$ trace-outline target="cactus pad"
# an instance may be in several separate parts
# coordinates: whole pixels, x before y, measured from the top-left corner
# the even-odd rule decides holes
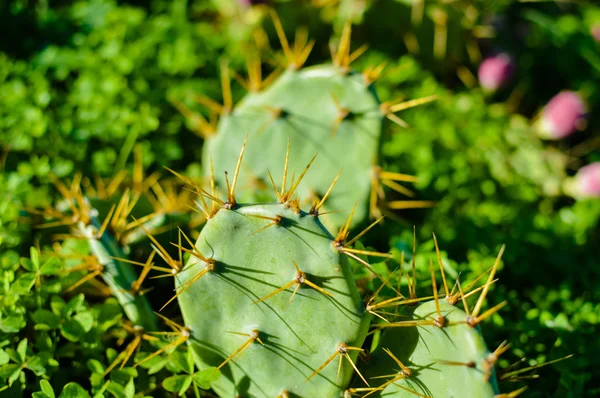
[[[403,327],[386,330],[382,338],[381,347],[388,349],[389,354],[382,350],[374,354],[372,366],[380,372],[379,376],[389,375],[389,378],[377,379],[383,382],[381,395],[387,397],[406,397],[425,396],[433,398],[442,397],[462,397],[493,398],[498,392],[493,371],[494,357],[488,350],[481,334],[477,327],[472,327],[467,324],[467,313],[443,300],[439,302],[441,313],[446,322],[446,326],[424,325],[413,327]],[[412,315],[413,320],[432,319],[436,314],[436,303],[432,300],[417,306]],[[407,366],[408,372],[401,368],[391,355]],[[394,375],[392,369],[398,372]]]
[[[338,182],[338,188],[329,196],[328,205],[330,210],[351,209],[356,202],[364,204],[357,209],[355,216],[357,222],[366,217],[372,177],[372,168],[376,163],[383,118],[376,96],[361,74],[348,73],[344,68],[332,65],[322,65],[299,70],[288,69],[268,88],[262,92],[250,93],[228,114],[222,116],[215,136],[208,140],[204,148],[204,160],[207,165],[212,158],[215,170],[231,170],[235,165],[240,143],[248,133],[255,150],[247,150],[243,176],[239,184],[244,191],[263,186],[270,186],[269,170],[277,181],[282,177],[276,173],[284,163],[285,153],[280,150],[289,143],[295,150],[289,161],[290,170],[299,172],[312,155],[319,153],[313,167],[319,171],[307,176],[298,191],[299,197],[311,202],[322,197],[327,191],[336,174],[343,170]],[[339,226],[345,221],[346,215],[334,212],[330,216],[335,226]],[[225,186],[223,175],[217,173],[217,185]]]
[[[346,259],[334,246],[334,239],[314,216],[277,204],[260,205],[238,205],[232,210],[221,209],[204,227],[193,251],[210,257],[203,262],[198,255],[192,257],[177,278],[177,286],[186,290],[178,297],[186,325],[191,331],[191,341],[199,368],[222,365],[223,376],[214,387],[221,397],[235,396],[276,397],[286,391],[293,396],[339,397],[354,371],[346,358],[355,358],[366,334],[369,316],[365,313]],[[344,356],[341,371],[337,378],[338,360],[315,373],[332,355]]]

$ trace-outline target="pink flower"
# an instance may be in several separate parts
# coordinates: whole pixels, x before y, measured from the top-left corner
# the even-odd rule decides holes
[[[514,70],[514,66],[511,57],[505,53],[501,53],[497,55],[487,58],[479,65],[478,76],[481,86],[488,91],[495,91],[505,85],[510,79]]]
[[[600,162],[596,162],[580,168],[576,174],[567,185],[567,190],[570,195],[581,198],[590,198],[595,197],[600,198]]]
[[[569,91],[563,91],[553,97],[543,110],[540,126],[538,130],[539,134],[542,138],[553,139],[558,139],[563,138],[571,134],[577,130],[583,128],[585,121],[585,104],[581,98],[577,93]]]
[[[591,36],[598,42],[600,42],[600,23],[596,24],[591,27]]]

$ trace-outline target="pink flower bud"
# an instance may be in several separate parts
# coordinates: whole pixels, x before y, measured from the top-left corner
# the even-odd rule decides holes
[[[486,58],[479,66],[478,75],[481,86],[488,91],[495,91],[505,85],[509,80],[513,74],[514,68],[511,57],[507,53],[502,53],[495,56]]]
[[[584,127],[585,123],[585,104],[581,98],[577,93],[569,91],[563,91],[553,97],[543,110],[539,132],[541,138],[554,139],[558,139],[563,138]]]
[[[591,27],[591,35],[596,41],[600,43],[600,23],[596,24]]]
[[[581,168],[571,180],[567,186],[568,193],[575,197],[584,198],[590,198],[595,197],[600,198],[600,162],[595,162]]]

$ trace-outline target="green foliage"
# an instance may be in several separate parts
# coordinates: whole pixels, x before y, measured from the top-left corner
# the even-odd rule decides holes
[[[318,40],[308,62],[318,66],[330,58],[325,41],[340,33],[346,17],[355,20],[352,49],[368,43],[370,51],[352,64],[356,71],[385,62],[389,66],[376,84],[381,101],[439,95],[438,103],[406,111],[402,116],[410,128],[384,125],[378,163],[387,170],[417,175],[417,197],[438,202],[432,209],[395,212],[361,239],[368,250],[392,251],[396,260],[412,251],[412,225],[417,225],[418,241],[416,269],[420,295],[430,295],[428,260],[434,256],[431,232],[437,233],[446,275],[468,283],[487,270],[499,244],[507,243],[501,280],[492,290],[494,302],[508,301],[507,309],[495,314],[483,328],[488,347],[496,347],[506,338],[513,346],[496,362],[499,371],[518,361],[523,368],[575,353],[574,358],[539,369],[540,380],[529,380],[526,396],[593,397],[600,393],[594,370],[600,366],[600,298],[597,287],[600,204],[596,199],[573,201],[561,193],[562,182],[582,166],[598,159],[599,45],[589,33],[600,20],[600,12],[596,4],[470,0],[451,2],[426,1],[422,21],[417,23],[419,1],[383,1],[297,2],[273,1],[288,36],[301,24]],[[62,253],[90,256],[88,243],[69,241],[57,246],[53,235],[68,232],[66,228],[37,228],[43,219],[30,210],[59,204],[48,177],[51,172],[62,180],[82,172],[85,192],[96,175],[109,176],[127,168],[135,144],[139,142],[144,177],[165,165],[196,180],[210,171],[206,159],[211,145],[189,131],[171,101],[191,93],[217,98],[219,56],[226,54],[239,74],[252,28],[263,24],[273,49],[278,41],[263,6],[233,16],[218,13],[211,1],[138,1],[82,0],[67,2],[11,0],[0,3],[0,32],[5,39],[0,48],[0,396],[71,397],[211,396],[212,383],[226,384],[262,347],[254,346],[237,362],[224,365],[222,378],[214,368],[243,343],[245,337],[220,332],[212,337],[226,339],[213,362],[198,369],[186,345],[172,346],[173,334],[143,341],[126,363],[103,375],[138,336],[129,330],[128,315],[116,299],[106,297],[98,281],[65,291],[88,273],[71,271],[82,259],[55,256]],[[588,105],[587,128],[559,142],[540,142],[529,128],[552,95],[566,89],[578,91]],[[490,96],[477,89],[475,76],[480,57],[502,50],[512,55],[517,71],[506,89]],[[176,240],[175,225],[197,238],[200,219],[171,211],[156,218],[157,239],[175,259],[180,253],[168,241]],[[233,168],[247,124],[226,122],[237,118],[236,110],[223,118],[221,129],[231,129],[229,160],[215,167],[219,179]],[[255,120],[248,146],[270,148],[276,157],[252,160],[253,168],[272,162],[271,172],[281,170],[287,137],[257,144],[259,121]],[[147,299],[156,310],[172,296],[172,279],[146,279]],[[356,261],[349,262],[361,297],[370,297],[382,283]],[[120,243],[131,260],[145,263],[150,250],[139,230]],[[300,140],[292,140],[290,160],[297,175],[318,149]],[[316,292],[303,287],[285,310],[286,292],[254,307],[279,301],[284,316]],[[396,284],[392,265],[364,256],[378,274]],[[378,358],[384,345],[374,333],[362,347]],[[113,202],[89,195],[103,220]],[[340,169],[320,166],[325,190]],[[296,91],[279,93],[271,104],[294,102]],[[327,129],[302,127],[305,132],[327,138],[332,120],[327,120]],[[180,311],[172,304],[163,314],[179,322]],[[263,46],[268,63],[280,64],[280,57]],[[269,282],[280,287],[290,263]],[[327,105],[329,118],[333,100],[324,90],[319,99]],[[420,349],[410,352],[417,364],[429,354]],[[264,94],[251,94],[238,105],[248,115],[247,102]],[[350,159],[341,176],[352,175],[356,159]],[[515,388],[498,374],[501,392]],[[193,287],[202,289],[214,274],[203,276]],[[196,320],[209,330],[211,320],[198,315]],[[330,206],[348,213],[354,203]],[[233,98],[242,98],[240,85],[233,84]],[[379,294],[387,298],[396,294],[386,286]],[[265,295],[272,290],[263,283],[255,283]],[[340,180],[333,193],[339,195],[346,184]],[[150,212],[136,208],[132,214],[137,218]],[[248,224],[265,225],[267,220],[248,219]],[[447,27],[445,52],[439,38]],[[256,227],[238,240],[249,241]],[[343,122],[334,141],[349,125]],[[248,151],[249,159],[265,153]],[[273,234],[277,226],[256,235]],[[350,385],[364,387],[356,377]],[[324,369],[334,373],[335,362]],[[157,267],[166,265],[156,256]]]

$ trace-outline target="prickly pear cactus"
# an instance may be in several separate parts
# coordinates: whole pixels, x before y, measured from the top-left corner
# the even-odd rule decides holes
[[[493,397],[499,392],[493,373],[494,355],[490,353],[478,328],[469,326],[466,313],[442,299],[439,303],[441,316],[446,324],[441,327],[432,324],[415,327],[402,327],[385,331],[380,347],[387,348],[374,354],[372,374],[387,375],[387,378],[380,379],[381,395],[388,397],[412,397],[416,396],[439,397]],[[419,305],[412,314],[412,319],[416,321],[436,317],[436,303],[432,300]],[[405,365],[404,370],[399,363]]]
[[[401,300],[394,302],[389,300],[382,305],[372,304],[366,305],[369,310],[379,309],[390,304],[397,306],[402,304],[402,311],[396,316],[397,320],[375,326],[383,330],[378,349],[373,353],[365,371],[372,381],[379,381],[367,395],[391,397],[469,397],[494,398],[499,392],[494,370],[494,365],[500,355],[509,348],[504,342],[493,354],[489,351],[479,328],[478,324],[503,307],[507,303],[502,303],[482,313],[482,306],[494,276],[503,251],[502,249],[485,285],[469,292],[464,292],[458,283],[458,293],[450,292],[440,262],[440,267],[444,281],[445,298],[439,298],[432,264],[431,268],[433,291],[433,300],[426,298],[418,300],[411,289],[411,299]],[[481,290],[482,291],[472,312],[470,312],[467,298]],[[459,300],[464,306],[464,311],[454,306]]]
[[[313,166],[318,172],[307,176],[298,191],[298,196],[311,201],[323,197],[337,173],[344,169],[338,180],[339,188],[331,194],[328,203],[331,209],[350,209],[357,201],[366,204],[369,199],[373,166],[376,162],[383,118],[375,94],[365,82],[361,74],[354,74],[334,65],[322,65],[299,70],[288,69],[267,89],[261,92],[248,94],[230,114],[222,116],[216,135],[204,146],[204,159],[206,165],[213,159],[215,170],[231,170],[235,165],[239,144],[247,133],[257,150],[247,152],[245,166],[247,171],[240,181],[240,188],[247,189],[262,185],[270,185],[269,170],[277,181],[281,179],[281,173],[276,172],[284,162],[285,153],[280,150],[289,143],[296,150],[289,160],[290,170],[302,170],[305,160],[319,153]],[[347,215],[333,212],[330,216],[334,221],[334,225],[342,225]],[[358,207],[355,217],[359,220],[366,218],[367,205]],[[217,173],[217,184],[224,187],[224,176]]]
[[[297,200],[287,200],[282,203],[244,205],[238,203],[234,194],[238,179],[244,149],[242,149],[232,182],[227,181],[228,192],[226,201],[221,201],[211,193],[198,189],[206,197],[216,201],[221,207],[211,212],[206,208],[210,217],[192,249],[185,249],[191,256],[185,267],[176,277],[176,291],[180,306],[199,368],[218,367],[223,374],[213,387],[221,397],[243,396],[264,397],[290,396],[311,397],[340,397],[356,368],[355,363],[371,322],[358,293],[345,253],[352,254],[346,242],[349,221],[336,237],[332,236],[320,222],[318,209],[310,213],[301,211]],[[289,199],[297,188],[305,172],[288,187],[285,172],[280,194]]]
[[[225,176],[219,171],[230,170],[235,166],[239,144],[247,134],[256,149],[248,150],[244,170],[239,182],[240,188],[254,195],[243,197],[247,201],[256,201],[261,188],[270,187],[272,178],[277,180],[281,177],[280,166],[285,160],[281,148],[288,144],[295,148],[293,156],[289,157],[290,170],[300,171],[306,159],[319,152],[312,167],[320,171],[307,177],[297,193],[303,201],[302,205],[309,205],[325,196],[333,179],[343,170],[337,182],[338,187],[329,197],[327,210],[351,209],[358,202],[352,225],[358,224],[370,214],[375,217],[380,216],[378,201],[384,197],[383,185],[411,198],[414,194],[397,182],[415,183],[415,177],[382,171],[377,162],[384,118],[405,125],[394,113],[433,100],[434,96],[406,102],[396,101],[380,103],[372,84],[381,74],[385,65],[379,65],[358,73],[351,71],[350,64],[366,50],[363,46],[350,53],[350,23],[346,24],[332,63],[302,68],[314,44],[308,41],[307,33],[297,34],[296,43],[292,46],[288,43],[278,18],[273,14],[275,26],[283,48],[286,68],[275,80],[272,75],[262,80],[261,67],[255,56],[248,64],[249,79],[245,84],[250,92],[237,105],[233,105],[227,67],[223,69],[223,105],[204,97],[196,97],[197,101],[221,117],[216,128],[205,120],[201,124],[206,142],[203,149],[203,164],[213,164],[218,187],[225,188]],[[413,201],[394,201],[388,208],[398,209],[430,206],[431,202]],[[346,215],[334,212],[322,221],[328,226],[337,228],[345,223]],[[194,115],[182,103],[175,101],[175,105],[190,119],[203,120],[200,116]],[[206,167],[207,176],[213,169]]]

